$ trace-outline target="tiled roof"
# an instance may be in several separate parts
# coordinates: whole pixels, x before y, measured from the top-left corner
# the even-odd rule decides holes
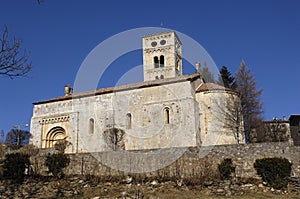
[[[219,90],[228,91],[232,91],[232,90],[223,86],[213,83],[204,83],[200,85],[196,91],[197,92],[202,92],[206,91]]]
[[[132,84],[123,85],[114,87],[104,88],[97,90],[89,91],[85,92],[75,93],[66,96],[62,96],[55,98],[47,100],[32,103],[35,105],[58,101],[68,100],[74,98],[78,98],[96,95],[99,95],[107,93],[117,92],[127,90],[143,88],[148,87],[158,86],[160,85],[173,83],[185,81],[193,81],[199,78],[201,76],[200,75],[196,73],[196,74],[187,75],[179,77],[173,78],[162,79],[150,81],[140,82]]]
[[[265,120],[262,122],[267,123],[289,123],[289,120]]]
[[[290,114],[289,120],[291,120],[295,118],[300,118],[300,114],[292,114],[291,116]]]

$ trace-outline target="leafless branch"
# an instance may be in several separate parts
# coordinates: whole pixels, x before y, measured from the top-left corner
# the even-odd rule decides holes
[[[26,76],[26,74],[30,71],[32,67],[32,63],[27,59],[29,55],[27,51],[21,49],[22,40],[14,38],[12,39],[11,40],[7,26],[5,24],[0,40],[0,76],[4,76],[8,77],[12,79],[16,77]]]
[[[113,149],[114,150],[124,150],[125,148],[124,142],[124,138],[125,132],[123,130],[116,128],[111,128],[104,131],[104,136],[105,140],[109,147]]]
[[[246,138],[249,142],[250,134],[252,129],[257,127],[258,121],[261,120],[261,114],[263,113],[262,106],[262,102],[260,101],[260,97],[263,91],[262,89],[257,90],[256,87],[256,81],[254,76],[246,65],[244,61],[242,61],[238,70],[235,76],[236,81],[238,86],[237,87],[237,91],[239,94],[241,98],[242,109],[244,121],[244,126],[245,130]]]
[[[243,130],[243,120],[241,104],[240,100],[237,94],[233,92],[228,92],[230,93],[222,93],[224,94],[219,93],[220,98],[212,98],[211,103],[212,101],[213,113],[215,119],[216,119],[215,123],[220,123],[220,126],[217,128],[224,129],[226,133],[227,132],[231,132],[235,138],[238,144],[244,141]]]

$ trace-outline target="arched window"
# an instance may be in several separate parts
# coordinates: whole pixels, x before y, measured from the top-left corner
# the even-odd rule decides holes
[[[160,63],[160,67],[164,67],[164,56],[162,54],[160,57],[160,61],[159,59]]]
[[[159,60],[157,56],[155,56],[154,59],[154,67],[157,68],[159,67]]]
[[[159,79],[158,75],[157,77],[156,75],[155,79]]]
[[[170,110],[167,106],[165,109],[164,107],[164,120],[165,124],[169,124],[170,122]]]
[[[89,133],[92,134],[94,133],[94,120],[95,119],[91,118],[89,120]]]
[[[126,118],[126,127],[127,129],[131,129],[132,117],[133,116],[129,113],[127,113]]]
[[[164,79],[164,75],[162,75],[161,74],[160,79]]]

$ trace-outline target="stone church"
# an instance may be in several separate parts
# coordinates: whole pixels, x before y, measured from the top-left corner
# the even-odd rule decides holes
[[[223,145],[244,143],[243,124],[241,113],[241,107],[238,95],[229,89],[213,83],[205,83],[200,72],[200,63],[196,64],[197,73],[183,76],[182,67],[182,44],[175,32],[169,31],[142,37],[143,51],[143,57],[144,81],[137,83],[72,94],[72,87],[65,86],[65,95],[60,97],[34,103],[33,114],[31,121],[31,129],[32,137],[30,142],[40,148],[52,148],[63,140],[68,144],[65,150],[69,153],[95,152],[111,150],[135,150],[198,146]]]

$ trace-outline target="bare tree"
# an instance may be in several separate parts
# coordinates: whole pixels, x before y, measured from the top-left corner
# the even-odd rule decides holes
[[[23,130],[17,129],[13,129],[9,132],[8,133],[5,141],[5,145],[6,144],[13,149],[19,149],[19,148],[24,146],[28,144],[29,142],[30,136],[30,132]]]
[[[12,78],[24,76],[31,70],[32,66],[31,62],[28,61],[28,54],[26,50],[22,50],[21,48],[22,40],[14,38],[10,38],[8,28],[5,24],[3,31],[1,35],[0,42],[1,47],[0,48],[0,76],[4,76],[14,79]]]
[[[3,144],[5,140],[5,137],[4,130],[1,130],[0,133],[0,144]]]
[[[111,128],[104,131],[104,138],[109,147],[113,149],[113,150],[117,150],[119,149],[124,150],[125,148],[124,140],[125,132],[123,130],[116,128]]]
[[[227,88],[222,91],[218,91],[218,97],[215,97],[211,99],[213,112],[213,116],[215,120],[215,124],[217,125],[217,129],[222,129],[223,133],[228,133],[234,136],[235,139],[237,144],[243,143],[244,141],[243,130],[243,119],[241,103],[240,99],[237,93],[236,93],[228,88]]]
[[[279,120],[275,118],[276,119],[274,119],[270,121],[261,121],[257,128],[253,129],[251,133],[250,140],[252,142],[285,142],[289,141],[290,135],[288,126],[287,126],[285,121]]]
[[[236,89],[239,94],[241,98],[242,111],[243,115],[244,122],[245,136],[247,142],[249,142],[250,134],[251,130],[255,128],[260,123],[258,122],[262,120],[261,115],[263,112],[262,108],[262,104],[260,100],[260,97],[263,91],[262,89],[257,90],[256,87],[256,81],[254,76],[246,65],[244,61],[243,59],[238,70],[235,75],[235,79],[237,84],[237,89]]]

